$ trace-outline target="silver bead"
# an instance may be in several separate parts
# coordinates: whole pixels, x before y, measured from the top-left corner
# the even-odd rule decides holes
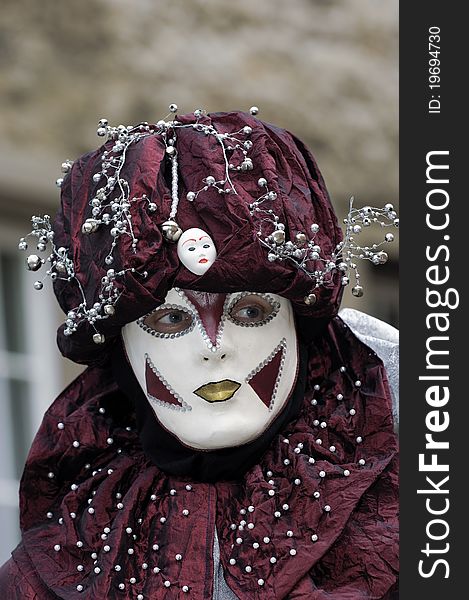
[[[60,188],[62,186],[63,182],[63,178],[58,178],[55,183],[56,183],[56,186]]]
[[[178,561],[181,561],[182,559],[182,555],[180,554],[176,554],[175,558],[177,562]]]
[[[178,106],[174,103],[173,103],[169,105],[169,108],[170,112],[175,113],[177,112],[178,108]]]
[[[189,191],[186,196],[186,197],[189,202],[193,202],[195,200],[196,196],[195,192],[191,191]]]
[[[208,186],[212,186],[214,185],[216,181],[214,177],[212,176],[207,176],[205,180]]]
[[[245,126],[243,129],[244,134],[249,135],[252,133],[252,128],[249,126]]]
[[[302,244],[306,243],[307,239],[306,235],[304,233],[300,232],[296,234],[295,238],[297,243]]]
[[[317,534],[313,534],[311,537],[311,539],[314,543],[315,542],[318,540],[318,536]]]
[[[331,510],[331,509],[330,505],[325,505],[324,507],[324,511],[326,512],[330,512]]]
[[[307,305],[311,306],[315,304],[317,300],[315,294],[310,294],[304,298],[304,303]]]
[[[236,564],[236,560],[233,558],[232,557],[229,561],[230,565],[234,565]]]
[[[250,114],[254,116],[258,114],[259,112],[259,108],[256,106],[252,106],[249,110]]]
[[[251,171],[253,168],[253,163],[251,159],[249,158],[245,158],[241,164],[241,170],[244,172]]]
[[[386,263],[388,259],[388,255],[386,252],[382,251],[378,253],[379,264],[384,264]]]
[[[265,178],[261,177],[258,181],[258,186],[261,187],[265,187],[267,184],[267,180]]]
[[[26,262],[27,269],[31,271],[37,271],[41,266],[43,264],[41,258],[38,256],[34,254],[27,257]]]
[[[182,234],[182,230],[176,222],[172,220],[168,220],[163,223],[161,227],[164,236],[167,241],[173,242],[177,242]]]
[[[365,460],[363,459],[361,459],[357,462],[362,466],[366,465],[365,464]]]
[[[387,233],[385,236],[385,241],[390,242],[392,242],[394,239],[394,235],[391,233]]]
[[[295,556],[297,553],[296,549],[291,548],[289,552],[291,556]]]
[[[152,202],[150,202],[148,206],[148,210],[151,212],[155,212],[157,210],[157,206],[156,203]]]
[[[249,565],[248,564],[245,568],[245,571],[248,573],[252,572],[252,567]]]
[[[34,287],[36,290],[40,290],[43,289],[43,283],[41,281],[38,281],[34,282]]]
[[[94,343],[97,344],[103,344],[105,341],[105,337],[104,335],[99,333],[95,333],[92,338]]]
[[[352,289],[352,294],[356,297],[362,297],[364,293],[364,290],[362,286],[357,284]]]
[[[345,469],[343,474],[347,477],[350,476],[350,471],[347,469]]]
[[[363,439],[361,436],[359,436],[356,438],[356,442],[358,443],[362,443]]]
[[[353,409],[350,409],[349,413],[352,417],[353,416],[356,414],[356,410],[352,408]]]
[[[293,537],[293,531],[289,530],[286,533],[287,537]]]
[[[172,156],[174,156],[177,152],[175,147],[173,146],[167,146],[165,151],[167,155]]]
[[[259,586],[263,586],[265,582],[264,581],[261,577],[257,582]]]
[[[83,585],[79,584],[76,587],[76,588],[78,592],[82,592],[84,588]]]
[[[189,587],[187,585],[183,585],[185,586],[181,586],[183,587],[181,588],[184,593],[187,593],[189,591]]]
[[[104,305],[104,314],[111,316],[115,314],[115,308],[113,305],[107,304],[108,305]]]
[[[59,544],[57,544],[54,546],[54,550],[57,552],[60,551],[61,547]]]
[[[275,243],[279,245],[280,245],[284,244],[285,240],[285,232],[282,230],[277,230],[272,233],[272,237]]]
[[[90,234],[96,232],[99,227],[99,221],[95,219],[89,218],[90,219],[86,219],[81,228],[83,234]]]

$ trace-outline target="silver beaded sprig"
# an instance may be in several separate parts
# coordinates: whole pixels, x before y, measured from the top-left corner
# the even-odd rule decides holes
[[[53,281],[59,280],[73,283],[78,286],[82,300],[79,305],[68,312],[65,323],[64,334],[68,336],[75,332],[82,322],[87,322],[94,328],[93,341],[98,344],[104,343],[105,339],[103,335],[98,332],[95,325],[97,321],[108,318],[115,314],[115,306],[121,293],[116,284],[116,280],[123,277],[128,268],[117,272],[113,269],[108,269],[106,274],[102,279],[98,300],[92,306],[88,306],[83,288],[75,273],[73,261],[68,255],[68,249],[64,247],[57,247],[54,241],[54,235],[49,214],[41,217],[33,216],[31,220],[32,224],[32,231],[19,240],[18,249],[25,252],[28,248],[28,238],[36,238],[36,248],[38,252],[43,253],[50,247],[50,254],[45,258],[35,254],[29,255],[26,259],[26,266],[29,271],[37,272],[45,263],[49,265],[43,280],[37,280],[34,284],[35,290],[42,290],[44,286],[44,279],[48,277]]]
[[[94,233],[103,224],[111,227],[110,231],[113,241],[105,262],[112,265],[114,248],[120,235],[129,235],[132,240],[132,248],[135,253],[138,241],[134,234],[130,211],[131,203],[142,199],[148,201],[148,212],[155,212],[157,208],[156,204],[150,201],[146,196],[130,198],[130,188],[128,182],[122,177],[121,172],[126,160],[126,155],[129,147],[150,135],[159,135],[165,145],[165,151],[171,162],[172,181],[171,186],[171,207],[169,217],[161,226],[163,234],[167,241],[177,242],[182,233],[176,219],[179,202],[178,175],[177,129],[192,128],[205,136],[214,136],[220,146],[225,164],[225,177],[218,181],[210,175],[203,179],[204,185],[196,192],[187,192],[186,199],[192,203],[202,191],[206,191],[211,187],[217,188],[219,193],[237,193],[230,176],[230,171],[247,172],[253,169],[253,160],[247,155],[253,144],[246,138],[252,134],[252,127],[246,126],[233,133],[219,133],[213,125],[207,125],[199,122],[205,111],[198,109],[193,112],[197,122],[184,125],[176,120],[177,104],[170,104],[169,109],[174,118],[169,120],[161,119],[154,125],[143,122],[135,126],[123,126],[113,127],[109,125],[107,119],[101,119],[98,126],[97,135],[115,141],[111,150],[103,151],[101,171],[93,176],[94,182],[103,182],[103,186],[99,188],[91,201],[92,217],[87,219],[82,226],[82,232],[88,234]],[[238,166],[228,160],[228,152],[237,149],[242,150],[243,158]],[[250,114],[257,114],[258,109],[252,106]]]
[[[387,232],[383,240],[370,246],[361,246],[356,241],[356,237],[366,228],[376,224],[383,228],[399,226],[399,220],[392,204],[387,204],[382,208],[368,206],[358,209],[353,207],[354,197],[350,199],[349,212],[344,221],[346,229],[343,241],[339,243],[329,257],[323,255],[322,250],[316,239],[320,229],[319,224],[311,224],[309,231],[296,231],[293,239],[287,240],[285,227],[272,206],[278,195],[269,189],[267,180],[262,177],[257,182],[264,193],[250,205],[250,215],[258,218],[259,226],[257,233],[260,243],[267,248],[269,261],[288,261],[307,274],[313,281],[313,290],[303,299],[307,305],[314,305],[317,299],[314,290],[331,282],[334,273],[339,272],[341,276],[341,284],[345,286],[350,283],[351,273],[356,281],[351,293],[357,297],[363,296],[363,288],[360,282],[360,275],[356,260],[368,260],[377,265],[384,264],[388,258],[387,253],[382,250],[382,246],[394,240],[394,234]]]

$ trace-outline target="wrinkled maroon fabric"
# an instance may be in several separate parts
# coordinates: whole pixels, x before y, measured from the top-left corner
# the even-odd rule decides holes
[[[397,458],[388,385],[381,361],[336,317],[309,349],[309,381],[300,418],[272,441],[271,447],[242,480],[207,484],[165,475],[145,457],[136,432],[132,405],[118,390],[108,369],[90,367],[62,393],[47,412],[29,455],[21,485],[21,511],[22,543],[12,556],[10,583],[1,597],[9,599],[135,599],[212,598],[213,586],[213,540],[216,527],[220,545],[220,557],[227,584],[240,599],[358,600],[392,598],[397,575]]]
[[[294,303],[296,312],[316,318],[333,316],[337,312],[342,292],[339,276],[315,292],[319,298],[313,307],[306,306],[303,298],[312,291],[312,279],[290,262],[270,262],[257,237],[259,219],[250,215],[249,205],[261,195],[258,179],[263,176],[278,198],[270,204],[286,227],[286,234],[292,238],[299,232],[309,232],[313,222],[321,226],[316,238],[324,256],[330,256],[342,237],[323,179],[312,155],[299,140],[287,131],[261,121],[245,112],[211,113],[198,122],[213,126],[221,133],[238,131],[249,125],[253,133],[245,137],[254,143],[250,154],[254,167],[252,171],[232,175],[237,194],[221,194],[211,187],[191,203],[186,198],[187,192],[201,189],[204,178],[211,174],[217,179],[224,179],[225,162],[218,141],[190,127],[176,130],[179,167],[179,202],[177,221],[183,230],[198,226],[211,234],[218,252],[216,261],[204,275],[198,276],[188,271],[178,260],[176,245],[164,241],[160,226],[168,219],[171,203],[171,166],[160,135],[149,135],[129,147],[122,177],[128,181],[133,199],[145,195],[158,206],[156,212],[149,214],[145,200],[133,200],[131,210],[133,231],[138,239],[137,251],[133,254],[130,236],[121,236],[118,241],[115,269],[133,268],[118,285],[121,292],[115,315],[96,324],[108,341],[104,348],[92,343],[92,328],[84,322],[72,336],[64,336],[62,326],[58,332],[58,344],[64,355],[79,363],[102,364],[106,357],[106,349],[124,325],[147,313],[163,301],[169,289],[175,286],[207,292],[266,291],[284,296]],[[55,244],[70,249],[76,273],[90,306],[98,299],[101,279],[109,268],[104,260],[112,243],[108,227],[101,227],[91,235],[82,234],[81,228],[85,219],[91,217],[90,201],[101,184],[93,182],[93,175],[100,171],[103,151],[114,146],[112,141],[77,160],[62,184],[61,207],[54,222]],[[83,301],[77,285],[58,279],[54,286],[61,307],[67,313]],[[180,124],[195,123],[194,114],[178,117]],[[145,278],[141,275],[145,270],[149,275]],[[232,155],[234,163],[239,157]]]

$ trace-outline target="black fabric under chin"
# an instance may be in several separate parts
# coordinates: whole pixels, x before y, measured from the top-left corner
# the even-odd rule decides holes
[[[306,385],[308,352],[305,344],[299,343],[299,367],[296,385],[284,408],[276,419],[258,438],[244,445],[225,449],[208,451],[193,449],[185,446],[159,423],[129,363],[121,341],[114,346],[112,358],[112,366],[115,379],[120,389],[134,403],[140,440],[145,453],[159,469],[169,474],[189,477],[197,481],[208,482],[238,479],[259,460],[260,456],[267,450],[273,437],[283,430],[287,424],[298,416],[301,409]]]

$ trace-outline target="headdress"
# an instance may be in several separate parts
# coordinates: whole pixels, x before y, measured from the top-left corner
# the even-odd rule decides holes
[[[381,247],[394,239],[388,231],[377,245],[361,246],[356,240],[362,229],[374,224],[384,227],[398,227],[399,221],[393,206],[354,208],[351,201],[343,240],[322,178],[312,155],[294,135],[256,119],[257,107],[251,107],[250,114],[237,112],[205,114],[202,110],[176,118],[177,105],[169,105],[173,118],[131,126],[112,127],[102,118],[96,133],[107,140],[98,150],[62,164],[64,177],[56,181],[61,188],[62,204],[54,224],[48,215],[32,218],[33,230],[18,243],[21,250],[28,249],[27,238],[36,237],[39,254],[51,250],[45,259],[34,253],[26,258],[27,267],[35,272],[45,263],[59,301],[68,318],[57,334],[62,353],[78,362],[91,362],[103,352],[90,342],[100,345],[113,338],[124,324],[141,316],[161,302],[171,285],[206,291],[264,290],[279,293],[292,301],[298,314],[314,317],[331,317],[337,310],[343,287],[353,281],[352,293],[357,296],[364,294],[356,261],[363,258],[377,265],[387,261],[387,254]],[[180,263],[175,245],[183,230],[198,226],[210,233],[218,250],[217,260],[205,274],[196,277]],[[34,285],[41,290],[44,281],[38,280]]]

